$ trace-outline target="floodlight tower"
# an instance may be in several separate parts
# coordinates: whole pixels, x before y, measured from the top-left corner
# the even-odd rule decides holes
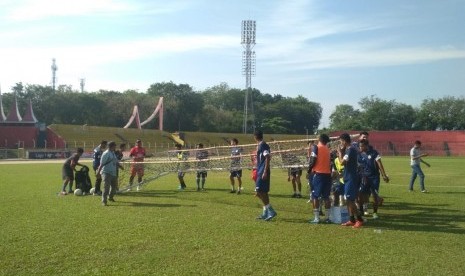
[[[56,64],[56,60],[54,57],[52,60],[52,64],[51,68],[52,72],[52,87],[53,91],[55,91],[56,83],[56,72],[58,69],[57,65]]]
[[[255,51],[251,51],[255,45],[256,33],[256,20],[242,20],[242,28],[241,43],[245,49],[242,56],[242,73],[246,78],[246,84],[244,110],[243,133],[247,133],[248,112],[249,100],[249,90],[251,93],[252,82],[251,84],[252,76],[255,76]],[[254,103],[251,103],[252,108]],[[252,94],[250,97],[252,98]]]

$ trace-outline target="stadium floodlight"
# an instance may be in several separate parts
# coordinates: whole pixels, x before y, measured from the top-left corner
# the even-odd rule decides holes
[[[255,45],[256,37],[256,21],[252,20],[243,20],[242,22],[241,43],[245,49],[242,56],[242,73],[246,78],[246,86],[244,107],[244,111],[243,132],[247,133],[248,114],[249,98],[249,91],[251,91],[252,85],[251,80],[252,76],[255,76],[255,51],[251,51]],[[250,105],[253,111],[253,102],[251,97]]]

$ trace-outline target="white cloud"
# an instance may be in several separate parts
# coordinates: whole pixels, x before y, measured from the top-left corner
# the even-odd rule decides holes
[[[4,5],[8,12],[4,15],[5,19],[13,21],[34,21],[42,19],[61,17],[63,18],[77,16],[87,17],[96,16],[115,16],[137,14],[153,14],[172,13],[187,8],[190,4],[184,1],[148,2],[142,1],[120,0],[65,0],[26,0],[24,1],[11,1]]]
[[[82,77],[82,72],[86,72],[96,66],[125,66],[123,62],[153,58],[160,58],[172,55],[178,53],[211,49],[225,49],[229,47],[233,47],[237,48],[237,37],[220,35],[219,36],[209,35],[188,35],[186,36],[176,35],[159,38],[148,38],[131,41],[124,41],[117,43],[112,43],[81,46],[82,47],[74,46],[55,48],[51,47],[45,48],[34,47],[14,48],[4,48],[0,53],[0,60],[2,60],[2,65],[0,68],[0,82],[7,83],[7,87],[11,86],[16,82],[21,81],[25,83],[34,83],[48,85],[44,80],[50,80],[50,74],[51,59],[56,58],[59,69],[60,82],[65,83],[69,80],[73,81],[78,78]],[[62,68],[67,68],[66,71]]]
[[[7,13],[7,18],[14,21],[30,21],[53,17],[62,17],[93,14],[96,13],[105,13],[123,11],[132,8],[120,1],[108,0],[101,0],[97,1],[91,0],[71,1],[51,0],[45,0],[37,1],[31,0],[21,2],[18,6],[14,7],[8,15]]]

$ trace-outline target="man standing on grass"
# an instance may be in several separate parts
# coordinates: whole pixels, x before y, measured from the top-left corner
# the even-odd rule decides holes
[[[269,194],[270,187],[270,149],[269,145],[263,140],[263,132],[260,130],[256,130],[254,133],[254,138],[257,143],[257,174],[256,185],[255,189],[256,195],[261,201],[263,205],[263,213],[257,218],[262,220],[268,221],[275,217],[277,214],[270,204],[268,192]]]
[[[117,173],[118,167],[122,169],[124,168],[119,164],[119,160],[115,154],[116,146],[115,142],[112,141],[108,143],[108,149],[102,154],[100,167],[98,167],[97,173],[102,175],[102,180],[104,184],[104,189],[102,195],[102,205],[105,206],[107,205],[107,200],[114,202],[114,196],[116,192],[117,186]]]
[[[102,180],[101,175],[97,173],[98,168],[100,165],[101,157],[104,151],[106,150],[108,142],[106,140],[102,140],[100,144],[93,150],[93,167],[95,174],[96,178],[94,195],[96,195],[101,196],[102,192],[101,191],[101,186]]]
[[[364,140],[368,141],[369,139],[369,133],[366,131],[361,131],[358,138],[359,142],[353,142],[352,145],[355,146],[357,150],[360,150],[359,145],[360,142]],[[371,193],[372,193],[374,200],[374,202],[377,201],[377,206],[381,206],[384,202],[384,198],[379,195],[379,189],[377,192],[376,196],[374,195],[373,190],[373,188]],[[363,208],[363,214],[365,215],[369,215],[368,206],[368,201],[363,204],[360,208]],[[382,167],[383,171],[384,169],[383,164],[381,159],[380,157],[377,161],[380,171]],[[368,143],[368,150],[374,150],[372,146]],[[386,179],[383,178],[387,183]],[[373,208],[375,208],[374,205]]]
[[[339,136],[340,145],[338,149],[338,156],[339,160],[344,167],[344,196],[346,200],[348,210],[350,218],[347,222],[342,224],[342,226],[352,226],[357,229],[363,225],[363,219],[358,212],[355,202],[356,201],[359,189],[359,178],[357,170],[358,164],[357,160],[358,158],[358,152],[356,148],[351,145],[351,138],[348,133],[344,133]],[[355,215],[358,218],[355,221]]]
[[[116,158],[117,156],[118,161],[122,161],[124,157],[124,153],[126,149],[126,143],[121,143],[119,146],[119,150],[116,150],[115,152]],[[117,170],[117,176],[118,180],[117,191],[119,190],[119,170]]]
[[[177,174],[179,182],[180,185],[179,185],[178,189],[182,191],[183,190],[185,190],[186,186],[184,179],[186,164],[184,163],[178,163],[178,172]],[[182,150],[182,145],[178,143],[175,146],[177,151],[176,152],[177,159],[180,161],[186,161],[188,158],[187,152]]]
[[[141,188],[142,182],[144,174],[144,157],[146,156],[146,152],[144,148],[142,146],[142,141],[139,139],[136,140],[136,144],[130,151],[129,156],[133,158],[133,162],[131,165],[131,175],[129,181],[131,188],[135,177],[137,173],[138,179],[138,183],[137,190],[138,192]]]
[[[282,157],[283,164],[287,167],[288,175],[287,182],[291,182],[293,190],[293,195],[290,197],[295,198],[302,198],[301,192],[302,188],[301,182],[302,168],[300,167],[300,163],[301,163],[299,159],[295,154],[289,153],[282,153],[281,157]]]
[[[330,140],[328,135],[322,133],[319,137],[319,141],[317,145],[312,147],[312,151],[310,156],[308,174],[313,175],[311,196],[313,207],[314,219],[309,222],[315,224],[320,223],[320,197],[325,203],[326,214],[325,221],[327,223],[332,223],[329,219],[330,210],[331,206],[331,202],[329,198],[331,190],[331,160],[330,151],[327,144]]]
[[[361,175],[362,179],[361,184],[360,195],[360,206],[362,206],[368,202],[370,194],[373,196],[373,219],[378,219],[379,217],[377,213],[379,205],[381,201],[379,196],[380,178],[380,173],[382,176],[384,181],[387,183],[390,181],[387,175],[381,162],[381,156],[374,148],[370,146],[368,140],[364,139],[360,141],[359,146],[360,153],[359,158],[359,163],[363,165],[361,165],[362,170]],[[367,212],[367,210],[362,208],[360,212],[364,211]]]
[[[62,170],[62,175],[63,179],[62,190],[60,193],[62,195],[67,195],[66,188],[69,183],[69,193],[73,193],[72,186],[73,186],[74,178],[74,173],[76,165],[83,166],[79,161],[79,160],[83,153],[83,148],[78,148],[76,153],[72,154],[69,158],[67,158],[63,165]]]
[[[207,173],[208,161],[205,160],[208,159],[209,154],[208,151],[207,151],[203,149],[204,147],[202,143],[199,143],[197,146],[196,156],[196,160],[198,160],[197,165],[197,173],[196,177],[197,191],[204,191],[205,181],[206,183]]]
[[[427,193],[427,190],[425,188],[424,184],[424,180],[425,176],[421,168],[420,164],[423,163],[428,167],[430,167],[430,164],[425,161],[421,158],[429,155],[425,153],[421,153],[421,141],[417,140],[418,141],[415,141],[414,147],[410,150],[410,154],[412,173],[409,187],[409,191],[412,192],[413,190],[413,186],[417,176],[421,177],[420,178],[420,188],[422,193]]]
[[[231,162],[230,177],[231,193],[235,193],[235,179],[233,178],[237,178],[238,184],[238,188],[237,192],[238,196],[241,192],[242,186],[242,169],[241,165],[242,157],[241,159],[242,149],[238,144],[239,143],[237,139],[233,138],[231,141]]]

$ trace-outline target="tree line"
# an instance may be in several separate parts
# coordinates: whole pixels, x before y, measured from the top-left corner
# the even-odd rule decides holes
[[[81,92],[73,90],[71,86],[59,85],[55,91],[49,86],[16,84],[11,91],[15,93],[2,94],[4,108],[7,113],[16,93],[19,109],[24,112],[27,102],[31,100],[34,108],[34,112],[38,120],[47,124],[84,124],[98,126],[123,127],[128,121],[133,110],[134,105],[138,105],[141,121],[150,116],[154,110],[160,97],[164,97],[164,130],[169,131],[193,131],[239,133],[243,131],[243,123],[244,103],[246,90],[242,89],[230,88],[225,82],[201,91],[195,91],[189,84],[176,84],[172,82],[153,83],[144,93],[133,90],[127,90],[123,92],[103,90],[92,92]],[[319,103],[312,102],[302,96],[292,98],[279,95],[265,94],[256,89],[251,89],[248,93],[253,105],[249,107],[248,132],[252,132],[254,127],[258,127],[268,133],[285,133],[292,134],[313,133],[317,131],[321,117],[322,109]],[[158,128],[158,117],[144,126],[144,128]]]
[[[67,85],[60,85],[55,91],[49,86],[17,83],[12,89],[13,93],[3,94],[2,98],[5,111],[8,112],[16,94],[20,110],[24,112],[27,102],[31,99],[37,119],[48,124],[84,124],[98,126],[123,127],[128,121],[134,105],[138,105],[141,120],[145,120],[153,111],[160,97],[164,97],[164,127],[166,131],[193,131],[238,133],[243,131],[244,98],[247,91],[250,96],[251,107],[249,107],[248,132],[257,127],[268,133],[296,134],[317,133],[322,114],[322,106],[318,103],[312,102],[300,95],[296,97],[287,97],[263,93],[256,89],[249,90],[233,88],[224,83],[197,92],[189,84],[176,84],[172,82],[153,83],[145,93],[133,90],[119,91],[100,90],[95,92],[80,92]],[[465,98],[447,97],[436,99],[425,99],[418,108],[391,100],[384,100],[372,95],[359,100],[360,110],[346,104],[338,105],[330,116],[330,127],[323,131],[340,130],[465,130]],[[157,118],[144,127],[153,129],[158,127]]]
[[[415,108],[410,105],[399,103],[394,100],[383,100],[373,95],[371,96],[362,98],[358,103],[361,108],[356,110],[353,106],[344,104],[336,106],[335,110],[330,116],[330,128],[336,130],[377,130],[381,131],[396,130],[465,130],[465,97],[457,97],[447,96],[437,99],[424,99],[419,107]]]

